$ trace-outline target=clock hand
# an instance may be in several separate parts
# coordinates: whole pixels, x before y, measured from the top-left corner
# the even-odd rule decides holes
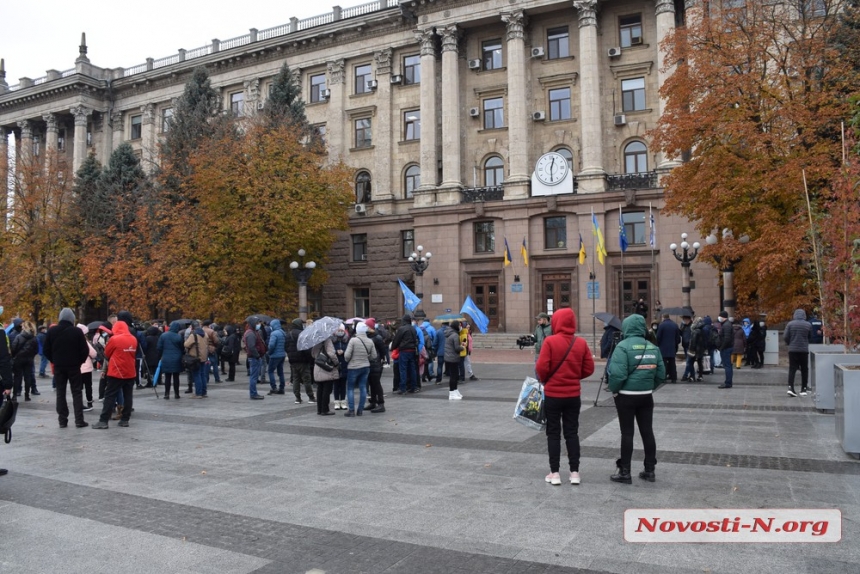
[[[553,171],[555,161],[555,157],[553,155],[552,160],[550,167],[550,181],[553,181]]]

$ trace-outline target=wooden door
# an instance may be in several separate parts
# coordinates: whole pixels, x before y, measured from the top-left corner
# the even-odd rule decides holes
[[[622,318],[634,313],[636,303],[641,297],[648,306],[648,317],[646,321],[653,316],[653,310],[650,308],[651,304],[651,299],[650,276],[646,274],[625,274],[621,291],[620,314]]]
[[[550,312],[550,306],[554,312],[563,308],[568,308],[572,306],[573,297],[571,275],[568,273],[560,274],[545,274],[542,278],[542,286],[538,312]]]
[[[503,306],[500,290],[500,283],[498,277],[473,277],[471,280],[471,296],[476,305],[489,319],[489,330],[497,330],[501,321]]]

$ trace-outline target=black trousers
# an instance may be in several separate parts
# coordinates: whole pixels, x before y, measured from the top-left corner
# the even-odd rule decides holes
[[[458,390],[458,363],[451,363],[445,362],[446,372],[449,376],[449,391],[453,392],[454,391]]]
[[[227,377],[229,381],[234,381],[235,379],[236,365],[236,361],[230,360],[229,360],[227,364],[228,364],[228,373]]]
[[[107,379],[106,374],[102,371],[100,371],[99,385],[98,392],[98,396],[99,400],[104,399],[106,389]]]
[[[108,376],[107,382],[106,392],[102,410],[99,421],[107,423],[116,405],[116,398],[121,389],[123,393],[124,403],[122,411],[121,420],[127,422],[130,418],[133,406],[133,390],[135,386],[135,378],[121,379]]]
[[[393,380],[393,392],[395,393],[399,391],[400,379],[399,359],[392,362]]]
[[[677,373],[675,357],[673,355],[672,357],[663,359],[667,374],[666,379],[673,382],[677,381]]]
[[[368,377],[369,394],[368,398],[368,402],[374,405],[384,405],[384,395],[381,383],[382,371],[381,369],[375,373],[372,368]]]
[[[54,378],[56,386],[56,410],[60,424],[68,424],[69,412],[66,396],[66,391],[67,385],[71,387],[75,423],[84,423],[82,392],[82,380],[79,366],[71,368],[62,368],[54,366]]]
[[[652,394],[636,395],[618,394],[615,399],[621,433],[621,456],[617,463],[618,467],[625,469],[630,469],[633,450],[634,436],[634,421],[638,426],[645,454],[644,466],[646,471],[653,471],[656,464],[656,443],[652,427],[654,402]]]
[[[560,466],[561,442],[561,435],[564,435],[567,450],[570,472],[579,472],[580,452],[580,446],[578,432],[578,426],[581,403],[580,397],[558,398],[546,396],[545,401],[545,410],[547,419],[546,432],[550,468],[552,473],[559,472]],[[456,369],[452,367],[451,372],[456,373]]]
[[[169,397],[171,386],[171,380],[173,385],[174,393],[175,398],[180,398],[180,392],[179,394],[180,384],[180,373],[177,372],[173,373],[164,373],[164,395]]]
[[[93,374],[91,370],[90,372],[84,373],[81,374],[82,381],[82,385],[85,393],[86,399],[88,403],[93,403],[93,387],[92,376]]]
[[[799,368],[801,375],[801,389],[805,391],[808,385],[808,352],[790,352],[788,353],[789,359],[789,366],[788,383],[791,390],[795,391],[794,381],[796,372]]]
[[[29,396],[30,392],[36,388],[34,372],[34,360],[29,360],[18,363],[13,361],[13,391],[16,396],[21,394],[22,386],[23,381],[25,396]]]
[[[330,411],[330,404],[334,381],[330,380],[325,381],[317,381],[317,410],[318,414],[325,413]]]

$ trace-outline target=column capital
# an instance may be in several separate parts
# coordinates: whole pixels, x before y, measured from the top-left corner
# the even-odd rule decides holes
[[[415,30],[414,33],[420,44],[420,56],[435,56],[435,36],[433,27],[421,30]]]
[[[47,123],[47,132],[58,132],[58,124],[57,115],[53,113],[47,113],[42,115],[43,120]]]
[[[31,120],[25,120],[17,122],[17,124],[21,131],[21,139],[28,139],[32,138],[32,134],[33,128]]]
[[[343,82],[345,64],[345,60],[343,58],[327,62],[328,80],[328,85],[336,85]]]
[[[685,9],[688,10],[695,8],[699,4],[699,0],[685,0],[684,5],[685,5]]]
[[[377,76],[380,75],[391,75],[393,50],[390,48],[385,48],[385,49],[374,52],[374,58]]]
[[[657,15],[665,13],[670,13],[674,15],[675,11],[674,0],[656,0],[656,9],[655,11]]]
[[[524,39],[524,29],[527,22],[527,18],[522,10],[517,10],[501,14],[501,20],[507,24],[507,32],[506,37],[507,41],[518,39]]]
[[[76,126],[86,126],[87,124],[88,118],[92,113],[93,110],[87,107],[82,105],[71,107],[70,111],[74,117],[74,122]]]
[[[597,0],[574,0],[573,5],[579,12],[579,27],[597,26]]]
[[[123,117],[122,111],[118,110],[114,110],[110,112],[109,124],[110,124],[114,131],[121,131],[123,128],[122,116]]]
[[[457,25],[449,25],[441,29],[442,43],[442,52],[447,52],[451,51],[456,53],[458,50],[458,44],[461,32]]]
[[[140,107],[142,114],[142,124],[149,125],[154,124],[155,114],[155,107],[153,103],[149,103],[144,105]]]

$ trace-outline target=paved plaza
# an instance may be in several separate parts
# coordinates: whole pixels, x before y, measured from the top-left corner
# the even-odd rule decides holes
[[[736,370],[734,389],[718,391],[722,370],[698,383],[663,386],[655,395],[655,430],[658,447],[657,483],[636,479],[643,460],[637,436],[632,486],[609,482],[620,443],[616,415],[606,392],[594,408],[601,370],[583,384],[581,486],[546,484],[546,437],[511,420],[516,395],[532,364],[529,350],[480,350],[474,356],[477,381],[461,386],[464,401],[448,401],[447,386],[426,385],[420,395],[386,396],[386,413],[353,418],[316,416],[316,405],[296,405],[291,393],[250,402],[243,367],[236,383],[211,384],[208,400],[158,400],[151,389],[136,392],[131,428],[119,428],[113,420],[109,430],[58,428],[49,380],[39,380],[42,395],[20,407],[12,444],[0,446],[0,464],[11,472],[0,480],[0,573],[233,573],[237,574],[478,573],[854,573],[860,572],[860,463],[843,453],[835,437],[834,416],[816,412],[809,397],[786,397],[786,367]],[[843,516],[843,541],[825,544],[650,544],[624,542],[622,527],[625,508],[839,508]],[[391,390],[391,370],[386,369],[382,385]],[[85,415],[90,423],[97,420],[97,410]]]

